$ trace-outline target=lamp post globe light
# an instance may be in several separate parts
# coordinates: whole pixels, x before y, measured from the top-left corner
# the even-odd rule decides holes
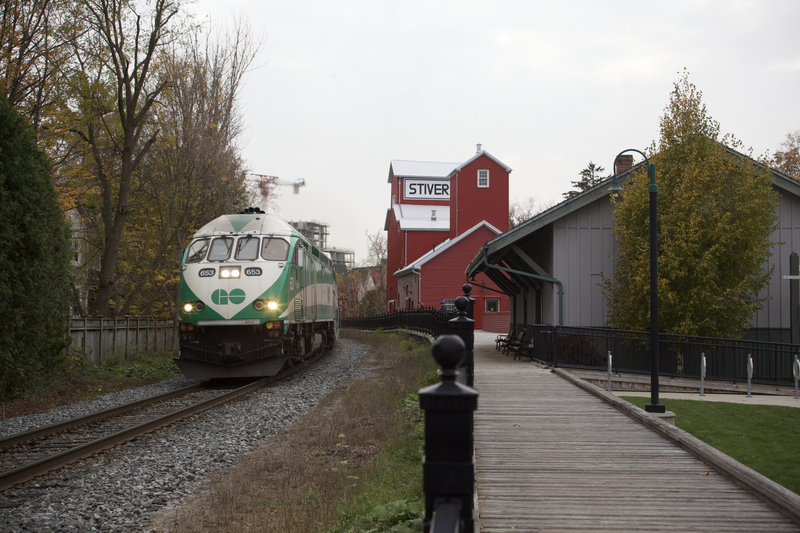
[[[625,149],[615,157],[612,167],[614,175],[609,192],[613,195],[619,194],[623,190],[619,184],[616,169],[617,159],[627,152],[635,152],[644,157],[650,182],[649,187],[649,205],[650,287],[650,329],[651,383],[651,403],[645,406],[646,411],[652,413],[664,413],[666,409],[664,405],[659,404],[659,345],[658,322],[658,273],[657,224],[657,189],[655,163],[651,163],[644,153],[636,149]]]

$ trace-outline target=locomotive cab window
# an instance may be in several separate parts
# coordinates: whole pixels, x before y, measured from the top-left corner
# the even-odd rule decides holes
[[[258,258],[259,242],[259,238],[249,235],[238,239],[235,256],[235,259],[240,260],[254,260]]]
[[[187,256],[186,263],[196,263],[202,261],[205,257],[209,247],[209,239],[200,239],[192,243],[189,249]]]
[[[208,255],[208,261],[224,261],[230,258],[232,248],[233,248],[233,237],[218,237],[213,240]]]
[[[289,247],[289,243],[283,239],[271,237],[264,237],[261,252],[262,258],[266,260],[281,261],[286,261],[288,257]]]

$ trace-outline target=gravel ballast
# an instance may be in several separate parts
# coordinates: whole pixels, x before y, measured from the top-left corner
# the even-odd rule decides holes
[[[29,532],[66,531],[148,531],[149,517],[168,506],[178,506],[182,498],[199,490],[206,483],[208,472],[233,465],[248,452],[269,444],[270,440],[317,405],[320,400],[354,376],[368,349],[355,341],[340,339],[331,353],[308,369],[274,386],[259,390],[130,442],[63,468],[48,476],[35,479],[0,493],[0,531]],[[102,410],[131,401],[191,385],[194,381],[179,376],[155,384],[106,395],[92,400],[58,408],[48,412],[0,422],[0,436],[11,435]]]

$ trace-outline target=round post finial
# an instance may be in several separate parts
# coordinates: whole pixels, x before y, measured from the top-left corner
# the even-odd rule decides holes
[[[455,306],[458,312],[458,315],[463,317],[467,315],[467,312],[469,308],[470,303],[468,298],[464,296],[458,296],[455,301]]]
[[[470,298],[471,297],[472,285],[468,283],[465,283],[462,287],[462,289],[466,298]]]
[[[432,352],[434,358],[443,370],[440,373],[443,381],[454,381],[458,372],[456,369],[464,359],[466,354],[466,349],[465,344],[461,338],[455,335],[442,335],[434,341]]]

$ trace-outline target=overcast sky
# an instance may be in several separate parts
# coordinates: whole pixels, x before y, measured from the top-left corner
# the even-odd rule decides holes
[[[366,232],[382,231],[390,200],[388,172],[391,159],[462,162],[474,156],[477,144],[513,169],[510,178],[511,201],[535,197],[538,204],[557,203],[590,160],[610,170],[614,156],[625,148],[645,149],[659,137],[659,121],[684,68],[702,94],[710,116],[757,154],[774,153],[788,133],[800,129],[800,0],[643,1],[348,1],[202,0],[192,8],[218,25],[231,23],[235,14],[247,17],[254,32],[265,39],[257,61],[261,67],[249,73],[240,98],[245,114],[244,158],[251,171],[293,181],[305,178],[307,186],[296,195],[282,187],[278,214],[288,220],[317,220],[330,224],[329,245],[355,249],[357,262],[365,258]]]

